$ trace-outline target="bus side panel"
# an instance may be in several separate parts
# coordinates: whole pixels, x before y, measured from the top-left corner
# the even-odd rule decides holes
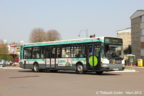
[[[27,59],[21,59],[20,62],[20,67],[26,69],[32,69],[32,65],[30,61],[29,63],[30,58],[29,60]]]
[[[46,58],[46,63],[45,61],[46,65],[46,68],[50,68],[50,59],[48,58]]]
[[[72,58],[72,69],[75,70],[76,68],[76,64],[82,64],[84,68],[84,70],[87,70],[86,63],[86,58]]]
[[[56,65],[55,59],[56,58],[51,58],[51,64],[50,68],[56,68],[56,66],[55,63]]]
[[[21,68],[25,68],[25,63],[26,63],[24,59],[22,59],[19,61],[20,67]]]
[[[63,70],[75,70],[76,68],[76,64],[82,64],[84,68],[85,71],[86,69],[86,58],[57,58],[56,61],[56,69]]]
[[[72,69],[72,59],[70,58],[57,58],[56,61],[56,68],[58,69],[65,70]]]
[[[32,59],[28,59],[27,58],[25,67],[28,69],[32,69],[33,67],[33,63],[35,62],[30,60]]]
[[[30,59],[28,63],[29,63],[28,66],[31,70],[32,69],[34,64],[38,64],[40,70],[41,69],[45,69],[46,67],[45,63],[45,59]]]
[[[41,69],[45,69],[46,68],[45,64],[45,60],[43,59],[22,59],[20,62],[20,67],[26,69],[33,69],[33,66],[36,62],[38,65],[40,70]]]

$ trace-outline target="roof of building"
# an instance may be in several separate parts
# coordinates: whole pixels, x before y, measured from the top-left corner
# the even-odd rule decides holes
[[[140,16],[144,15],[144,10],[138,10],[132,14],[130,18],[133,19]]]
[[[117,33],[130,33],[131,32],[131,28],[125,28],[127,29],[118,30]]]

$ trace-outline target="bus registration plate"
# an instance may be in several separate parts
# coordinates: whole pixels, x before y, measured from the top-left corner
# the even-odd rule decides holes
[[[113,60],[113,64],[116,64],[116,62],[117,61]]]
[[[114,71],[118,71],[120,69],[116,68],[113,68]]]

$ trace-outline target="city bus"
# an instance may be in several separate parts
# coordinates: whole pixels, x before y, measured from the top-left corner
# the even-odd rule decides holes
[[[58,41],[42,42],[32,43],[24,44],[21,46],[20,57],[20,67],[26,69],[31,69],[35,72],[38,72],[44,70],[54,71],[63,70],[72,70],[78,73],[82,73],[90,71],[95,72],[98,74],[102,74],[105,71],[112,71],[117,70],[119,71],[124,69],[123,49],[122,47],[123,43],[121,38],[109,37],[97,37],[95,38],[80,39],[72,40],[62,40]]]

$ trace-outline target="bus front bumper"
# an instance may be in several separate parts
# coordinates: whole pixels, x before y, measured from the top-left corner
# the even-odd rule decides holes
[[[103,64],[101,68],[102,71],[120,71],[124,70],[124,65],[122,64]]]

